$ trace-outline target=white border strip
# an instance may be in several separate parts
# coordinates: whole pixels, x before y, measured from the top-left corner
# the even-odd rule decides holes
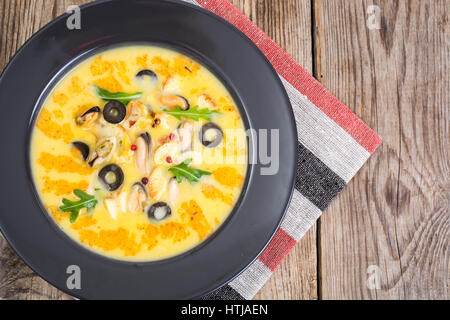
[[[272,272],[269,268],[264,265],[260,260],[256,260],[241,274],[228,285],[238,292],[243,298],[247,300],[251,300],[263,286],[271,276]]]
[[[291,202],[285,217],[281,225],[282,229],[298,242],[315,223],[322,213],[322,211],[311,202],[298,191],[294,190]]]
[[[311,102],[288,82],[284,78],[280,76],[292,104],[297,124],[298,136],[299,141],[310,151],[328,167],[332,170],[346,182],[350,181],[351,179],[363,165],[369,157],[370,153],[360,145],[349,134]]]

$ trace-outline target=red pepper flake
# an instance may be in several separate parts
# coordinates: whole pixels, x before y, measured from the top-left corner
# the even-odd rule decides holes
[[[171,157],[169,155],[166,159],[167,164],[168,163],[172,163],[173,161]]]
[[[149,178],[145,177],[144,178],[143,177],[141,181],[143,185],[147,185],[149,180],[147,179]]]
[[[175,139],[175,137],[176,137],[174,133],[171,133],[169,136],[169,140],[171,140],[171,141]]]
[[[134,121],[130,120],[129,122],[129,126],[131,127],[137,122],[135,121]]]
[[[136,151],[137,150],[137,146],[133,144],[132,146],[131,144],[131,149],[132,151]]]

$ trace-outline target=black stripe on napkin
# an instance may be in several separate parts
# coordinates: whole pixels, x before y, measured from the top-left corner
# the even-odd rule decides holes
[[[341,178],[329,168],[311,152],[299,142],[298,145],[298,163],[295,187],[301,194],[307,198],[320,209],[323,211],[340,192],[346,184],[344,180]]]
[[[202,297],[201,300],[245,300],[239,293],[230,286],[229,285],[225,285],[219,289],[209,294]]]

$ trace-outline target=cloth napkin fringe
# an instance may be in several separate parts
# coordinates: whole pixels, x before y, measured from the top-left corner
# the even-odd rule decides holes
[[[281,226],[260,256],[245,270],[227,285],[203,297],[203,299],[226,300],[235,300],[252,299],[270,277],[273,272],[297,243],[313,225],[330,203],[343,189],[381,143],[381,138],[312,76],[297,63],[272,40],[227,0],[183,0],[189,3],[199,5],[223,18],[238,28],[257,45],[271,63],[281,78],[291,102],[296,120],[298,135],[298,166],[295,187],[292,200]]]

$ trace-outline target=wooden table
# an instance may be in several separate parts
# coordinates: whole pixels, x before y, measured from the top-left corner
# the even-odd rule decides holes
[[[450,299],[450,223],[449,204],[450,200],[449,161],[450,49],[449,0],[231,0],[241,10],[352,110],[383,137],[383,144],[296,247],[257,296],[258,299]],[[25,41],[42,26],[65,11],[68,5],[89,2],[84,0],[0,0],[0,71]],[[27,267],[0,236],[0,299],[65,299],[70,298],[48,284]],[[379,6],[381,17],[380,29],[367,28],[368,7],[373,4]],[[367,278],[375,270],[379,270],[379,289],[368,289]]]

